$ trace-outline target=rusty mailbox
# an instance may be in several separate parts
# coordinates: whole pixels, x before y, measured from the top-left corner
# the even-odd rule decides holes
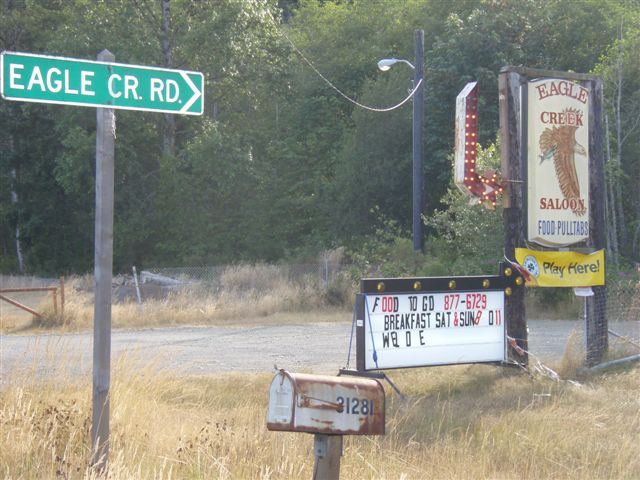
[[[301,432],[336,435],[383,435],[385,431],[385,396],[383,386],[375,379],[356,377],[341,377],[292,373],[280,369],[270,384],[267,424],[268,430]]]

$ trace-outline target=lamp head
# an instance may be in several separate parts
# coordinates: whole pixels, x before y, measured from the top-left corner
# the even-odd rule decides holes
[[[382,71],[388,71],[391,67],[391,66],[395,64],[398,60],[394,58],[390,58],[392,59],[381,59],[378,63],[378,68]]]
[[[415,69],[414,65],[410,62],[404,59],[390,58],[388,59],[383,59],[378,62],[378,68],[382,71],[388,71],[395,63],[400,62],[407,64],[407,65],[413,69]]]

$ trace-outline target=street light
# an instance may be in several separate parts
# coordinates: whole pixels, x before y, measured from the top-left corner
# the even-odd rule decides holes
[[[406,60],[393,58],[380,60],[377,67],[382,71],[388,71],[395,63],[402,62],[410,66],[414,71],[414,86],[415,90],[413,98],[413,171],[412,175],[413,193],[413,247],[416,252],[423,250],[423,233],[421,213],[422,213],[423,191],[422,140],[423,128],[422,124],[423,116],[423,97],[424,87],[423,83],[424,61],[424,30],[415,30],[415,64]]]
[[[414,65],[412,64],[408,61],[404,59],[401,59],[392,58],[388,59],[383,59],[378,62],[378,68],[382,71],[388,71],[391,67],[393,65],[398,62],[402,62],[408,65],[413,69],[415,69]]]

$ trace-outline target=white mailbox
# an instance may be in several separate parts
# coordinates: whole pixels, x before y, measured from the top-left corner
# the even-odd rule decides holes
[[[355,377],[342,377],[291,373],[280,369],[270,384],[267,426],[269,430],[342,435],[383,435],[385,431],[385,394],[381,383],[374,379]]]

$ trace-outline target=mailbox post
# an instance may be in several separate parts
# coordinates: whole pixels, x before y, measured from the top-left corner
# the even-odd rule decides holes
[[[314,434],[314,455],[315,459],[312,480],[320,480],[339,479],[340,471],[340,465],[342,453],[343,439],[343,435]]]
[[[274,431],[283,431],[313,433],[315,461],[313,479],[339,479],[340,459],[342,452],[342,435],[383,435],[385,431],[385,396],[383,386],[378,380],[358,377],[342,377],[291,373],[285,370],[280,370],[270,384],[267,420],[267,429]]]

